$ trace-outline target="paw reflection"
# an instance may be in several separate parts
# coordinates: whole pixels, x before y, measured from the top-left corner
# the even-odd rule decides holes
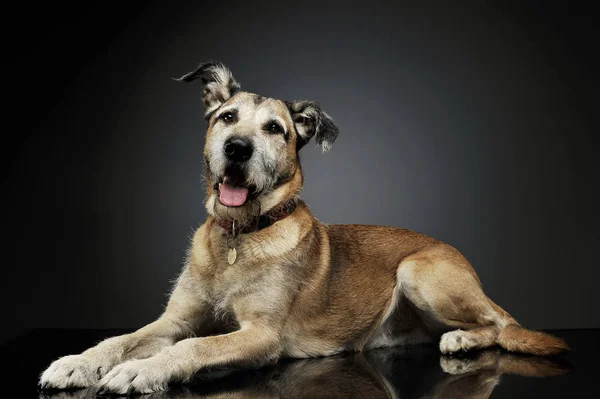
[[[495,369],[501,356],[507,354],[492,350],[488,350],[484,351],[471,353],[467,356],[460,357],[446,356],[440,356],[440,366],[443,371],[449,374],[456,375],[464,374],[478,371]]]
[[[498,350],[487,350],[460,357],[440,356],[438,351],[430,347],[415,346],[383,349],[324,358],[295,360],[284,360],[275,365],[255,370],[222,370],[198,375],[193,382],[182,387],[173,387],[168,391],[138,396],[147,399],[283,398],[433,398],[486,398],[490,396],[504,374],[517,375],[527,377],[549,377],[561,375],[569,371],[569,366],[564,362],[542,357],[514,355]],[[41,394],[40,399],[79,399],[96,397],[95,387],[82,390]]]

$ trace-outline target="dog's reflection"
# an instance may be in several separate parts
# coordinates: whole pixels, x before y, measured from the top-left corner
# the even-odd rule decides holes
[[[370,351],[365,353],[353,353],[323,358],[282,361],[275,365],[255,370],[224,370],[198,375],[194,381],[184,387],[175,387],[169,391],[140,396],[146,399],[305,398],[488,398],[504,373],[532,377],[549,377],[566,373],[569,366],[561,361],[540,357],[515,355],[497,350],[488,350],[475,353],[465,357],[441,357],[435,348],[416,346]],[[44,399],[78,399],[96,397],[93,389],[40,395]]]

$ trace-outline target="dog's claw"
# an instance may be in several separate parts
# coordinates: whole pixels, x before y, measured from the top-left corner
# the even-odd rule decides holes
[[[133,396],[137,393],[135,390],[134,386],[132,384],[128,389],[126,394],[128,397]]]

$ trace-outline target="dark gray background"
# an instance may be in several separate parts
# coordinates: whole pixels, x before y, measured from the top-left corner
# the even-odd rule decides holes
[[[91,8],[16,8],[5,13],[19,28],[4,28],[6,62],[3,83],[5,100],[9,100],[3,149],[6,167],[2,182],[3,236],[3,340],[33,327],[139,327],[160,315],[172,280],[180,270],[190,234],[205,219],[202,150],[206,125],[202,117],[200,85],[180,85],[170,80],[209,58],[226,62],[246,90],[285,99],[316,99],[337,120],[341,133],[331,153],[323,155],[311,144],[301,151],[306,181],[303,195],[318,218],[329,223],[362,223],[401,226],[432,235],[459,248],[473,263],[489,296],[531,328],[567,328],[600,327],[597,303],[599,228],[597,185],[598,85],[594,15],[587,9],[557,7],[546,2],[491,6],[479,1],[456,7],[437,2],[397,3],[392,6],[371,2],[345,2],[335,6],[322,2],[276,2],[269,4],[221,1],[190,4],[95,6]]]

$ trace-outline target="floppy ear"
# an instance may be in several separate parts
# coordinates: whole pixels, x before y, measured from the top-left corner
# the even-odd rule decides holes
[[[204,86],[203,91],[202,98],[205,110],[205,118],[209,118],[217,109],[241,88],[240,84],[236,81],[231,72],[226,66],[219,62],[213,61],[199,64],[195,70],[186,74],[179,78],[173,79],[180,82],[191,82],[200,78]]]
[[[332,118],[323,111],[316,101],[295,101],[291,102],[285,102],[290,112],[295,125],[296,130],[298,134],[297,141],[297,151],[303,146],[315,135],[317,144],[321,146],[324,152],[329,151],[339,132],[339,131]]]

